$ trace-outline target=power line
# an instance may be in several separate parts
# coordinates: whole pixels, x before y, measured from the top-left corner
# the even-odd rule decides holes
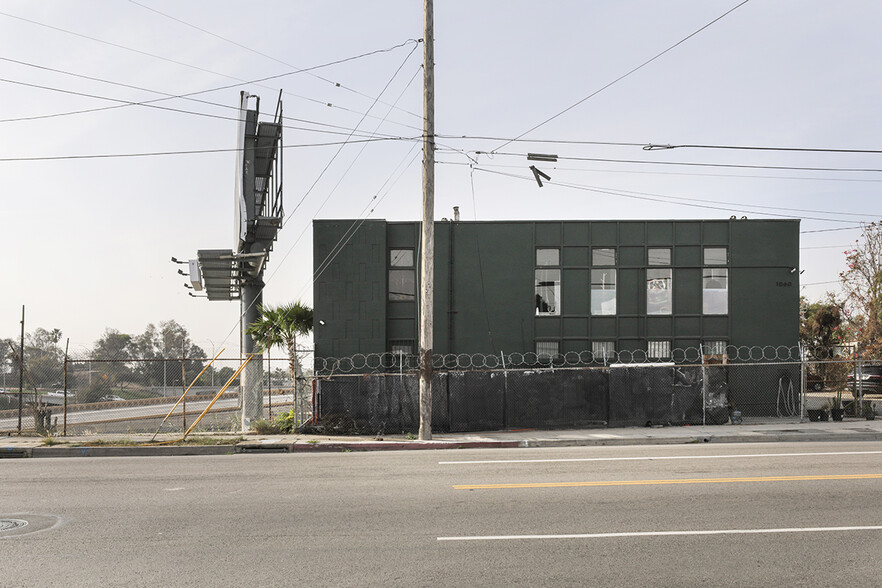
[[[630,170],[607,169],[601,168],[585,168],[552,166],[547,169],[552,170],[585,173],[604,173],[650,175],[665,175],[695,177],[711,177],[757,179],[791,180],[806,181],[824,181],[870,183],[882,183],[882,179],[856,178],[816,177],[770,175],[735,174],[695,173],[681,172]],[[484,163],[483,166],[504,169],[523,169],[523,165],[505,164],[494,164]],[[436,161],[437,165],[446,165],[471,166],[473,162]],[[467,153],[452,150],[464,155],[469,158]],[[447,151],[451,151],[448,147]]]
[[[585,161],[611,163],[637,164],[671,166],[683,166],[746,169],[760,169],[802,171],[852,172],[882,173],[882,168],[843,168],[821,167],[756,165],[684,162],[638,160],[582,157],[558,156],[558,160],[575,161]],[[474,153],[496,156],[528,157],[526,153],[498,152],[489,152],[478,151]]]
[[[142,55],[154,58],[185,67],[237,81],[232,87],[248,84],[261,85],[258,83],[299,73],[307,73],[313,70],[340,64],[360,58],[391,51],[411,43],[419,44],[421,40],[412,39],[389,48],[376,50],[353,57],[336,60],[320,66],[315,66],[264,78],[256,81],[250,81],[165,57],[104,40],[33,20],[0,11],[0,15],[4,16],[56,31],[82,38]],[[284,94],[347,111],[356,112],[327,102],[302,96],[285,91]]]
[[[164,92],[103,79],[2,57],[0,59],[22,65],[62,74],[119,86],[151,92],[165,96],[161,98],[138,102],[134,102],[86,94],[79,95],[120,102],[118,105],[90,109],[0,120],[0,123],[36,120],[103,111],[137,105],[145,106],[172,99],[185,99],[220,107],[238,109],[230,106],[191,98],[197,95],[248,85],[257,85],[263,87],[260,83],[358,59],[380,52],[387,52],[407,45],[410,41],[389,48],[375,51],[302,69],[252,80],[183,94],[171,94]],[[364,114],[357,111],[322,101],[290,93],[286,91],[285,94],[294,96],[326,106],[357,114]],[[49,87],[33,85],[38,88],[69,93],[75,92]],[[394,124],[421,131],[419,127],[398,123]],[[13,80],[4,80],[10,83],[25,85],[30,84]],[[177,110],[179,112],[189,112],[191,111]],[[324,123],[311,122],[320,125]],[[301,120],[290,118],[290,120]]]
[[[319,174],[309,188],[303,195],[292,212],[287,215],[288,219],[284,220],[283,227],[302,204],[318,183],[342,151],[343,147],[348,143],[344,141],[339,148]],[[386,84],[380,94],[369,107],[367,113],[365,113],[356,125],[356,129],[360,126],[370,112],[378,102],[383,93],[385,92],[414,52],[417,46],[414,47],[401,64]]]
[[[684,144],[680,145],[660,145],[648,144],[643,147],[644,150],[649,151],[664,150],[684,148],[704,149],[727,150],[744,150],[767,151],[799,152],[822,153],[872,154],[882,154],[882,150],[850,149],[826,148],[773,147],[767,146],[745,146],[723,145]]]
[[[801,284],[801,286],[809,286],[820,285],[836,283],[840,283],[840,280],[834,280],[830,281],[826,281],[809,283]]]
[[[250,52],[288,67],[298,67],[289,63],[220,35],[208,30],[163,12],[134,0],[129,0],[129,2],[145,9],[206,34]],[[363,97],[371,99],[373,98],[366,94],[329,79],[313,73],[308,74],[320,80]],[[422,118],[421,115],[396,107],[396,109],[416,117]],[[380,102],[385,105],[389,105],[382,102]]]
[[[775,216],[770,213],[751,209],[716,206],[691,202],[681,202],[674,200],[667,196],[653,195],[642,195],[643,193],[614,190],[561,182],[554,182],[546,181],[547,184],[555,185],[568,188],[648,201],[660,202],[707,209],[754,214],[769,216]],[[505,176],[527,181],[534,182],[535,178],[475,167],[477,171]],[[847,220],[822,218],[782,214],[776,216],[782,216],[788,218],[823,221],[828,222],[854,222]]]
[[[597,90],[568,107],[547,119],[517,136],[516,139],[519,139],[575,108],[591,98],[624,79],[656,60],[733,12],[748,2],[750,0],[744,0],[737,5],[695,31],[671,46]],[[513,141],[507,141],[492,151],[494,152],[506,146]]]
[[[650,151],[684,148],[731,150],[747,150],[770,151],[832,153],[878,154],[882,154],[882,150],[878,150],[847,148],[821,148],[766,146],[748,146],[701,144],[667,144],[663,145],[644,142],[569,140],[563,139],[535,139],[509,138],[493,136],[456,135],[451,134],[437,134],[436,137],[448,140],[465,140],[504,141],[508,143],[523,142],[538,144],[584,145],[605,146],[640,147],[645,150]]]
[[[239,122],[239,117],[225,116],[164,106],[160,106],[154,103],[174,98],[181,98],[185,96],[176,96],[153,90],[139,88],[145,91],[164,94],[167,98],[136,102],[60,88],[29,83],[0,77],[1,82],[96,99],[115,102],[117,106],[88,110],[90,111],[107,110],[124,106],[139,106],[172,112],[228,121]],[[341,131],[334,131],[287,125],[282,126],[288,129],[327,134],[346,135],[351,135],[353,130],[345,127],[284,116],[282,120],[290,120],[320,126],[326,126],[339,129]],[[197,102],[238,111],[237,107],[195,99]],[[371,135],[362,134],[356,135],[363,138],[383,137],[388,138],[393,135],[375,133]],[[7,119],[0,122],[11,122],[24,119]],[[40,118],[51,118],[53,115],[48,115]],[[114,82],[105,81],[105,83],[114,84]]]
[[[867,212],[857,213],[823,210],[807,209],[802,209],[790,207],[781,207],[752,204],[753,208],[794,212],[805,212],[817,214],[828,214],[844,216],[852,216],[862,218],[869,216],[878,216],[882,217],[882,214],[868,213]],[[713,202],[717,204],[740,206],[741,203],[725,201],[710,201],[706,199],[701,199],[676,196],[662,195],[644,192],[640,192],[624,190],[618,190],[624,193],[630,193],[648,196],[654,196],[678,200],[683,200],[697,202]],[[523,169],[523,166],[494,166],[483,164],[484,168],[495,167],[499,167]],[[561,169],[553,167],[549,169]]]
[[[801,234],[814,233],[832,232],[837,231],[852,230],[863,229],[863,226],[854,226],[852,227],[846,227],[825,229],[809,230],[804,231],[800,231]]]
[[[0,158],[0,163],[9,162],[48,161],[67,160],[127,158],[184,155],[207,154],[237,152],[242,150],[235,148],[225,148],[223,149],[208,149],[128,153],[102,154],[93,154],[49,156]],[[284,145],[281,149],[312,148],[364,143],[370,143],[396,141],[414,142],[421,141],[423,137],[405,137],[389,138],[383,137],[318,143]]]
[[[231,105],[193,98],[196,95],[239,86],[238,84],[185,94],[173,94],[157,90],[114,81],[78,73],[21,61],[0,56],[0,60],[37,69],[125,88],[154,93],[165,97],[146,101],[130,101],[89,94],[78,94],[83,96],[116,102],[120,103],[112,106],[61,113],[1,120],[0,123],[13,122],[51,118],[62,116],[107,110],[130,106],[150,106],[156,103],[174,99],[182,99],[229,110],[237,112],[237,117],[233,118],[179,109],[164,108],[177,112],[237,121],[239,108]],[[287,120],[349,131],[353,130],[346,127],[291,117],[283,117],[282,120]],[[68,90],[52,87],[35,85],[13,80],[3,80],[12,83],[66,93],[74,93]],[[287,128],[315,132],[331,132],[299,127],[284,126]],[[255,83],[267,79],[265,78],[248,83]],[[321,65],[315,67],[325,67]]]

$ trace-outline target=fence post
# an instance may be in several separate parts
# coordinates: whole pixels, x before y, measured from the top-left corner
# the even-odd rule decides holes
[[[858,391],[857,398],[862,411],[863,391],[864,385],[862,367],[863,369],[863,361],[860,353],[860,349],[858,347],[857,375],[855,378],[856,387]]]
[[[182,431],[187,431],[186,399],[187,384],[186,381],[186,354],[184,344],[182,342],[182,396],[183,400],[182,407]]]
[[[707,366],[704,354],[703,344],[699,343],[699,351],[701,358],[702,372],[702,425],[706,427],[707,390],[708,385],[707,372]]]
[[[800,423],[805,422],[805,414],[806,394],[807,378],[806,353],[803,347],[803,343],[798,341],[798,346],[800,361]]]
[[[66,436],[67,432],[66,430],[67,424],[68,402],[68,365],[69,357],[68,353],[69,347],[69,337],[66,342],[63,368],[64,386],[63,413],[63,424],[62,435]]]
[[[501,349],[500,353],[504,374],[503,402],[502,411],[502,423],[503,429],[507,428],[507,399],[508,385],[507,370],[505,362],[504,352]]]
[[[268,376],[267,374],[268,396],[268,405],[269,413],[268,420],[272,422],[273,413],[272,406],[272,370],[271,357],[270,346],[267,346],[267,368]]]

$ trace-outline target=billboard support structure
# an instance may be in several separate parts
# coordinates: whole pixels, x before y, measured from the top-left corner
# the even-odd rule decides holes
[[[282,184],[282,105],[280,92],[275,113],[271,120],[259,122],[259,97],[243,91],[240,95],[240,112],[237,139],[237,153],[234,216],[235,235],[232,249],[213,249],[199,250],[196,262],[200,275],[195,276],[191,270],[191,280],[202,281],[208,300],[240,300],[240,353],[243,358],[253,354],[256,361],[250,361],[240,377],[240,398],[242,413],[242,431],[251,430],[253,420],[263,418],[263,367],[260,354],[255,353],[255,344],[247,330],[259,317],[265,283],[263,279],[266,263],[284,219]],[[254,99],[254,108],[249,108],[250,99]]]

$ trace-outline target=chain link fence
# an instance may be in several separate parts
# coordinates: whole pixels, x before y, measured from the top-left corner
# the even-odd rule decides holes
[[[871,419],[882,406],[882,361],[854,357],[837,349],[806,349],[800,346],[700,348],[673,349],[666,358],[650,358],[645,350],[596,353],[589,351],[549,355],[531,353],[434,355],[433,430],[453,432],[523,428],[713,424],[854,417]],[[371,434],[417,431],[419,417],[418,356],[395,353],[357,355],[344,358],[316,358],[318,424],[323,431]]]
[[[856,357],[839,349],[807,349],[800,347],[730,347],[715,349],[699,348],[673,349],[666,358],[650,358],[645,351],[574,352],[550,355],[531,353],[434,355],[433,428],[439,431],[471,431],[520,428],[548,428],[685,424],[721,424],[740,420],[873,418],[882,405],[882,360]],[[0,384],[0,434],[33,433],[70,434],[183,432],[192,431],[240,431],[241,407],[238,376],[239,358],[201,358],[111,359],[80,357],[4,370]],[[314,367],[291,380],[288,358],[263,359],[264,418],[272,423],[284,414],[290,426],[323,433],[389,433],[417,431],[419,417],[418,356],[398,353],[356,355],[344,358],[316,357],[303,353],[299,365]]]
[[[3,374],[3,384],[0,390],[0,434],[125,434],[136,433],[235,432],[241,430],[240,378],[236,373],[241,363],[239,358],[217,358],[213,363],[209,358],[181,358],[126,359],[65,358],[53,365],[27,365]],[[263,417],[270,422],[285,414],[297,426],[312,418],[312,378],[302,375],[296,378],[296,390],[292,382],[287,358],[263,358]]]

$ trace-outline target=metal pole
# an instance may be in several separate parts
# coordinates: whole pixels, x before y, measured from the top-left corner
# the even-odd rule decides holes
[[[800,423],[805,422],[806,411],[805,413],[807,377],[806,354],[802,342],[798,343],[800,359]]]
[[[66,436],[68,404],[68,362],[69,358],[68,354],[69,344],[69,337],[66,341],[64,360],[64,377],[63,422],[62,436]]]
[[[268,399],[269,417],[269,421],[272,421],[272,381],[271,383],[272,374],[271,355],[269,346],[267,348],[267,364],[268,376],[267,380],[268,384]]]
[[[424,98],[423,175],[423,209],[421,239],[420,339],[420,370],[419,391],[420,413],[419,440],[431,440],[432,400],[433,310],[434,270],[434,76],[433,65],[434,59],[433,36],[433,0],[424,0]]]
[[[252,429],[252,421],[263,418],[263,370],[262,355],[256,352],[254,341],[247,331],[248,327],[259,319],[262,304],[263,280],[259,277],[244,282],[240,288],[241,312],[241,348],[243,356],[252,356],[257,361],[250,361],[247,368],[242,372],[240,380],[241,384],[240,390],[242,409],[242,431],[246,432]]]
[[[187,387],[186,380],[186,369],[185,365],[186,359],[185,345],[182,341],[182,392],[183,401],[182,408],[182,430],[187,430],[186,413],[186,391]]]
[[[23,304],[22,309],[20,348],[19,353],[20,357],[19,366],[20,370],[19,379],[18,424],[17,432],[19,436],[21,435],[22,425],[23,393],[24,359],[24,345],[25,323],[25,307]]]

